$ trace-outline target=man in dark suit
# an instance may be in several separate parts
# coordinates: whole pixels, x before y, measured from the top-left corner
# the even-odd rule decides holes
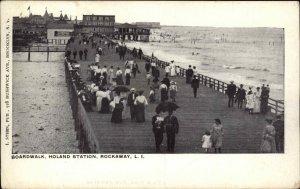
[[[186,82],[187,84],[191,83],[191,82],[193,75],[193,68],[192,70],[191,65],[189,65],[189,67],[186,71]]]
[[[171,110],[169,110],[169,115],[165,117],[164,122],[165,127],[167,136],[167,152],[174,152],[175,142],[175,135],[178,134],[179,130],[179,125],[177,117],[173,115],[173,111]]]
[[[197,96],[197,90],[199,87],[199,79],[195,78],[197,77],[195,75],[193,79],[191,82],[191,87],[193,88],[194,98],[198,97]]]
[[[238,90],[236,94],[236,100],[238,103],[238,108],[241,109],[242,109],[243,104],[245,99],[246,93],[246,92],[243,88],[243,84],[241,84],[239,89]]]
[[[233,107],[234,97],[234,96],[236,92],[236,84],[235,86],[234,81],[230,81],[230,83],[227,87],[227,94],[229,99],[228,100],[228,107]]]
[[[156,109],[156,115],[152,117],[152,126],[153,126],[152,130],[154,134],[155,138],[156,152],[160,152],[160,147],[163,140],[164,126],[164,118],[160,116],[160,111]]]
[[[136,93],[135,88],[131,88],[133,89],[130,89],[130,92],[128,96],[127,103],[130,108],[130,110],[131,120],[135,120],[135,109],[134,102],[136,98],[138,95]]]

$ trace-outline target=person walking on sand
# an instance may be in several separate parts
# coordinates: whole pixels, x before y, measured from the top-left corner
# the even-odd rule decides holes
[[[227,86],[228,104],[228,107],[233,107],[234,97],[234,96],[236,93],[236,84],[235,86],[234,81],[230,81],[230,84],[228,85]]]
[[[194,74],[193,78],[194,77],[192,81],[191,82],[191,86],[193,90],[194,98],[198,97],[197,96],[197,91],[199,87],[199,78],[198,80]]]
[[[221,153],[221,150],[223,142],[223,137],[224,133],[223,131],[223,127],[221,123],[220,119],[215,119],[215,122],[212,128],[211,134],[212,144],[213,149],[214,147],[214,152],[216,153],[218,153],[216,152]]]
[[[173,115],[173,111],[171,109],[168,111],[169,115],[165,117],[164,121],[167,137],[167,152],[174,152],[175,144],[175,135],[178,134],[179,130],[179,125],[177,117]]]
[[[202,140],[202,147],[206,153],[209,153],[210,151],[211,146],[212,148],[211,136],[210,132],[207,130],[205,133],[205,135],[203,135]]]
[[[156,152],[161,152],[160,147],[162,143],[163,139],[164,127],[164,119],[160,114],[160,110],[159,112],[156,108],[156,116],[155,114],[152,118],[152,130],[154,134],[155,140]]]

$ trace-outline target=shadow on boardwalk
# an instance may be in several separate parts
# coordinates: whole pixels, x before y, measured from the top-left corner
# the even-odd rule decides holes
[[[193,98],[192,87],[185,83],[185,78],[181,77],[173,77],[169,79],[176,81],[178,85],[178,90],[176,102],[180,107],[175,113],[178,118],[180,126],[179,133],[176,137],[175,153],[202,153],[201,144],[201,139],[206,129],[210,129],[213,123],[215,118],[220,118],[224,129],[223,147],[222,150],[225,153],[258,153],[261,141],[262,131],[265,125],[265,117],[273,115],[250,115],[246,112],[235,107],[229,109],[227,106],[227,96],[212,89],[201,85],[198,91],[198,98]],[[94,131],[99,143],[101,153],[155,153],[155,143],[152,131],[151,119],[155,112],[157,104],[149,104],[146,108],[146,123],[140,123],[133,122],[129,119],[125,119],[121,124],[110,123],[111,114],[100,114],[97,112],[87,112],[89,117]],[[144,70],[145,61],[136,59],[138,65],[141,72],[135,79],[131,78],[130,86],[140,90],[144,90],[144,95],[148,98],[149,90],[149,86],[147,85],[145,69]],[[105,56],[101,56],[99,64],[102,68],[105,64],[108,68],[112,65],[115,71],[118,66],[124,71],[124,61],[119,59],[119,55],[115,53],[115,49],[105,49]],[[81,66],[80,69],[81,77],[88,83],[89,72],[87,72],[88,65],[94,62],[94,58],[96,50],[87,45],[79,47],[77,41],[75,41],[77,51],[84,48],[88,49],[88,57],[87,61],[81,61],[77,59]],[[166,149],[166,136],[161,147],[163,151]],[[164,70],[160,70],[161,75],[160,80],[164,77]],[[126,117],[129,118],[129,107],[127,107]],[[69,46],[74,49],[74,43]],[[156,99],[160,99],[159,94]]]

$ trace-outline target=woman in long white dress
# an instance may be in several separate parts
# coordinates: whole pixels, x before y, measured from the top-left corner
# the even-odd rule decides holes
[[[172,62],[171,60],[172,63],[170,67],[171,67],[170,75],[171,77],[176,76],[176,67],[173,60]]]
[[[253,113],[260,113],[261,98],[260,100],[261,94],[260,87],[257,87],[256,91],[254,93],[254,102]]]
[[[97,53],[95,57],[95,63],[99,63],[100,61],[100,55]]]
[[[254,103],[254,96],[252,90],[251,86],[250,88],[249,86],[249,90],[246,96],[246,109],[249,110],[249,114],[252,114],[253,113]]]
[[[113,84],[113,78],[115,78],[115,76],[113,66],[111,66],[108,72],[108,79],[110,84]]]
[[[107,96],[105,91],[104,91],[102,87],[100,87],[100,90],[96,92],[96,99],[97,97],[96,104],[96,108],[97,112],[100,112],[101,110],[102,102],[102,98],[106,96]]]

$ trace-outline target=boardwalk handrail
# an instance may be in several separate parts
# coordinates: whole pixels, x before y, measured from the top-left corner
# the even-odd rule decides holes
[[[72,70],[70,70],[69,63],[66,59],[65,62],[65,71],[66,81],[68,85],[70,96],[70,103],[74,120],[75,124],[75,129],[77,132],[77,139],[79,140],[79,144],[80,152],[85,153],[98,153],[100,150],[98,141],[95,135],[91,124],[86,111],[80,99],[77,94],[77,88],[73,80],[72,75]]]
[[[201,84],[208,87],[212,88],[215,90],[224,94],[226,94],[227,87],[229,84],[220,80],[201,74],[197,74],[197,76]],[[283,114],[284,112],[284,101],[282,100],[276,100],[272,98],[268,98],[268,108],[269,106],[270,110],[273,110],[276,115],[279,114]],[[155,58],[155,60],[158,66],[164,69],[164,68],[171,63],[164,61],[160,60],[157,58]],[[179,75],[183,77],[186,77],[186,73],[187,69],[179,67],[178,65],[180,72],[179,70]],[[151,56],[145,55],[143,53],[142,58],[143,59],[149,62],[152,58]],[[132,52],[132,48],[131,50],[128,46],[127,49],[130,52]],[[107,38],[109,40],[112,42],[113,42],[111,39]],[[239,88],[240,87],[237,87],[237,91]]]
[[[13,52],[65,52],[65,46],[44,46],[40,45],[34,46],[31,45],[27,46],[13,46]]]

